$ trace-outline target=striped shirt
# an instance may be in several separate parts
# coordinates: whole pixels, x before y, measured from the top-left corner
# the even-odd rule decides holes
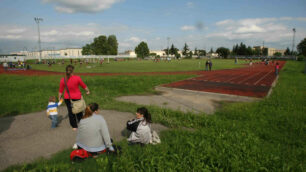
[[[57,111],[58,106],[60,106],[62,104],[63,100],[62,98],[58,103],[53,102],[49,102],[48,106],[47,107],[47,115],[58,115],[58,109]]]

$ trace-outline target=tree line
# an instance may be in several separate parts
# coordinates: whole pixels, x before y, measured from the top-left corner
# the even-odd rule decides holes
[[[115,35],[106,36],[104,35],[93,38],[93,42],[82,47],[82,55],[118,55],[118,43],[117,39]],[[241,42],[240,44],[235,44],[230,52],[229,48],[221,47],[217,48],[216,53],[218,53],[220,57],[226,58],[230,55],[234,56],[238,55],[245,56],[251,56],[255,55],[260,56],[260,55],[267,56],[268,54],[268,48],[256,48],[254,49],[248,46]],[[207,52],[203,49],[199,49],[195,48],[193,52],[190,49],[186,42],[182,50],[182,55],[186,58],[192,58],[192,56],[206,56]],[[298,55],[306,56],[306,37],[297,45],[297,52],[290,51],[289,47],[286,48],[284,55],[295,55],[300,54]],[[135,52],[139,58],[149,57],[150,55],[150,51],[148,46],[146,42],[142,41],[135,48]],[[170,48],[163,49],[166,55],[172,55],[176,57],[176,58],[180,58],[181,56],[178,49],[172,44]],[[281,56],[281,53],[275,53],[274,56]],[[209,53],[213,53],[212,47]],[[157,54],[151,54],[152,56]]]

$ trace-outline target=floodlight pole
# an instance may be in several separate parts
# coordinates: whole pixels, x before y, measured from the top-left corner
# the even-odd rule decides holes
[[[168,50],[167,48],[168,51],[167,56],[169,59],[169,43],[170,37],[167,37],[167,42]]]
[[[42,57],[41,47],[40,32],[40,30],[39,23],[44,20],[41,18],[35,17],[34,19],[37,24],[38,28],[38,37],[39,51],[39,62],[41,62],[41,57],[42,59],[41,55]]]
[[[294,28],[291,30],[293,31],[293,35],[292,46],[292,56],[294,52],[295,36],[296,30],[295,28]]]

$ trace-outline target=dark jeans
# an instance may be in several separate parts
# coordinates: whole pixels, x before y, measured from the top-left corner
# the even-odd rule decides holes
[[[78,128],[78,123],[81,119],[83,116],[83,112],[82,112],[75,114],[72,113],[72,109],[70,99],[65,99],[65,103],[67,107],[68,113],[70,124],[72,128]],[[72,101],[75,101],[80,99],[72,99]]]

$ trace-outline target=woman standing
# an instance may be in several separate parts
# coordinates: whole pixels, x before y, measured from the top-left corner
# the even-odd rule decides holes
[[[69,64],[66,68],[66,76],[63,78],[62,78],[60,82],[59,93],[58,97],[60,101],[63,92],[65,89],[64,96],[65,104],[66,104],[68,112],[70,124],[72,126],[73,130],[77,130],[78,126],[77,124],[81,119],[83,115],[83,112],[82,112],[75,114],[72,113],[72,108],[71,104],[70,99],[73,101],[76,101],[81,99],[82,95],[80,91],[79,86],[86,90],[86,94],[89,95],[90,93],[89,89],[88,88],[79,76],[73,75],[74,66],[70,65]],[[68,87],[69,94],[67,93],[67,89]],[[69,95],[70,93],[70,97]]]

